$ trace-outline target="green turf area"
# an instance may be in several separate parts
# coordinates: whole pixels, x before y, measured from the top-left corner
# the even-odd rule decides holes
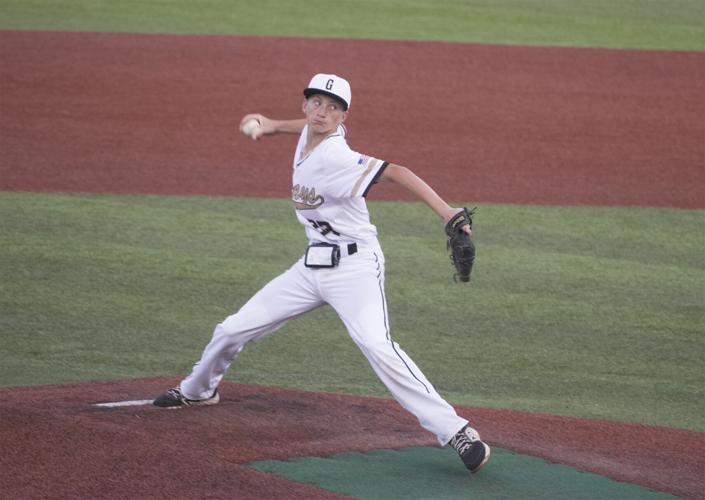
[[[366,453],[346,453],[327,458],[311,457],[281,461],[267,461],[253,462],[248,465],[259,471],[271,473],[302,483],[312,484],[331,491],[349,495],[361,500],[396,500],[431,499],[435,500],[476,499],[534,499],[573,500],[616,499],[623,500],[672,499],[676,497],[636,485],[619,482],[595,474],[585,473],[563,465],[552,464],[541,459],[494,448],[489,463],[476,475],[469,474],[453,451],[448,448],[410,448],[398,450],[382,450]]]
[[[256,35],[428,40],[512,44],[694,50],[705,50],[705,3],[699,0],[495,0],[491,1],[377,0],[352,0],[347,2],[266,0],[247,2],[240,0],[155,0],[148,2],[133,0],[61,0],[0,0],[0,29],[18,29]]]
[[[456,404],[517,409],[672,426],[704,431],[705,353],[705,210],[481,205],[475,227],[478,258],[471,287],[453,284],[441,225],[423,204],[370,202],[370,209],[387,256],[387,291],[393,336],[418,364],[443,395]],[[216,323],[232,312],[265,283],[295,262],[307,244],[287,200],[184,197],[73,195],[0,192],[0,384],[6,386],[186,374],[206,344]],[[228,375],[229,380],[257,384],[389,397],[329,307],[293,321],[277,333],[248,347]]]

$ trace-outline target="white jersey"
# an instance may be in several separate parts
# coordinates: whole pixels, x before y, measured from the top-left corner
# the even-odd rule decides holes
[[[308,125],[304,127],[298,142],[293,163],[292,196],[298,220],[305,226],[307,237],[311,242],[322,241],[333,243],[355,243],[377,246],[377,229],[370,221],[365,199],[366,194],[387,166],[387,162],[358,153],[350,149],[345,139],[345,129],[342,125],[305,156],[302,156],[306,143]]]

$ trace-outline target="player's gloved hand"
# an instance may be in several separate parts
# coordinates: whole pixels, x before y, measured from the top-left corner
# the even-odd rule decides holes
[[[448,238],[447,243],[447,248],[450,252],[450,258],[455,268],[454,281],[469,282],[475,259],[476,250],[470,235],[472,229],[473,217],[476,207],[471,210],[464,208],[449,219],[445,227],[445,231]]]

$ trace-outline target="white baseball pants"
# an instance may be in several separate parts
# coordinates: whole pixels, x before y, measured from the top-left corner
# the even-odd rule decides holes
[[[234,314],[228,317],[215,328],[212,338],[190,375],[182,381],[180,387],[183,394],[189,399],[201,399],[210,397],[232,362],[247,343],[273,332],[283,326],[287,321],[327,303],[333,308],[345,324],[349,334],[365,356],[375,372],[397,401],[417,418],[422,427],[436,435],[440,444],[444,445],[468,423],[441,397],[416,365],[390,336],[386,299],[384,292],[384,257],[379,247],[360,248],[357,254],[342,257],[338,268],[312,269],[305,267],[302,258],[288,270],[267,284]]]

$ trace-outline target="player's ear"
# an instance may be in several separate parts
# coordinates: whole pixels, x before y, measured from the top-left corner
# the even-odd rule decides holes
[[[302,104],[302,110],[304,113],[305,115],[306,111],[306,107],[308,99],[306,98],[304,98]]]
[[[342,123],[347,119],[349,112],[350,111],[344,111],[342,117],[340,124],[341,123]]]

